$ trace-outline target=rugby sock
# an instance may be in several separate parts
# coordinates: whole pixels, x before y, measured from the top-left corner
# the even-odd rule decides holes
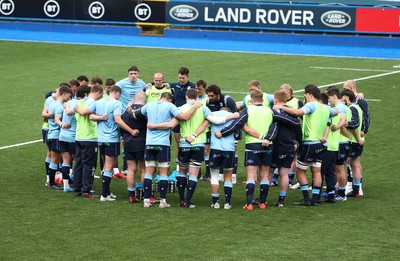
[[[361,184],[360,180],[357,180],[353,179],[353,188],[352,186],[353,190],[353,193],[358,194],[359,194],[360,184]]]
[[[103,171],[102,182],[102,196],[104,197],[108,197],[106,196],[110,195],[110,184],[112,177],[112,172]]]
[[[205,160],[206,172],[205,177],[210,177],[210,171],[209,160],[209,156],[205,156]]]
[[[266,200],[268,193],[270,185],[269,180],[260,180],[260,203],[266,203]]]
[[[247,204],[252,204],[254,191],[255,189],[255,181],[253,180],[247,180],[246,183],[246,200]]]
[[[160,199],[166,199],[166,197],[168,186],[168,177],[166,176],[160,176],[159,184],[160,192]]]
[[[278,169],[275,169],[273,173],[273,176],[271,181],[276,184],[278,183],[279,174]]]
[[[345,198],[343,197],[345,197],[345,193],[346,187],[339,187],[338,190],[338,196]]]
[[[225,200],[225,204],[226,203],[230,204],[231,196],[232,195],[233,183],[231,182],[225,182],[224,185]]]
[[[177,185],[179,194],[180,201],[185,201],[185,191],[187,183],[187,179],[185,175],[183,174],[178,174],[176,177],[177,181]]]
[[[46,182],[49,182],[50,178],[49,180],[49,166],[51,162],[51,158],[47,157],[46,156],[45,162],[46,178]]]
[[[48,175],[49,173],[49,178],[50,186],[55,185],[55,177],[58,167],[58,165],[56,164],[50,163],[49,166],[49,170]]]
[[[70,164],[67,164],[63,163],[62,166],[61,173],[62,173],[64,189],[68,189],[70,188],[69,183]]]
[[[308,184],[303,184],[305,185],[301,185],[300,188],[303,194],[304,201],[310,201],[308,189]]]
[[[288,171],[289,183],[289,184],[293,184],[293,180],[295,175],[295,172],[291,172],[293,171],[289,172]]]
[[[191,204],[191,200],[194,192],[197,185],[197,178],[195,177],[189,177],[188,185],[187,189],[186,202],[189,206]]]
[[[335,190],[330,190],[332,191],[328,191],[328,199],[334,199],[335,195],[336,190],[335,192]]]
[[[312,193],[312,200],[310,201],[315,202],[317,202],[319,200],[319,196],[321,191],[321,187],[313,186]]]
[[[129,197],[133,197],[136,196],[135,191],[136,193],[136,188],[134,187],[128,187],[127,191],[128,189],[128,195]]]
[[[347,175],[348,173],[347,178],[347,182],[348,182],[352,183],[353,181],[353,175],[351,169],[350,164],[345,165],[347,166]]]
[[[145,199],[149,199],[151,195],[152,185],[152,175],[150,174],[145,174],[144,180],[143,183],[143,195]]]
[[[284,191],[280,191],[278,201],[279,202],[283,204],[286,196],[286,192]]]
[[[235,158],[234,165],[233,174],[237,174],[238,160],[238,154],[235,153]]]
[[[219,194],[212,194],[212,200],[213,204],[214,204],[219,201]]]

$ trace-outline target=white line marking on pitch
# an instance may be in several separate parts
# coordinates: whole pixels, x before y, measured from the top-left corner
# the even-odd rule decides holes
[[[30,144],[40,142],[43,140],[41,138],[40,140],[36,140],[22,143],[12,145],[1,147],[0,146],[0,150],[6,149],[10,148],[17,147]]]
[[[323,67],[311,66],[308,68],[313,69],[330,70],[337,70],[352,71],[356,71],[373,72],[393,72],[393,70],[387,70],[371,69],[353,68],[349,68],[331,67]]]

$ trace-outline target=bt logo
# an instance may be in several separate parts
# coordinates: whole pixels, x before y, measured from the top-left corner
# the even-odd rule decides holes
[[[137,19],[141,21],[145,21],[150,18],[151,14],[151,10],[150,6],[144,3],[140,3],[142,4],[137,5],[134,10],[135,15]]]
[[[104,16],[105,10],[104,5],[100,2],[96,1],[96,2],[91,3],[88,10],[89,11],[89,15],[94,19],[99,19]]]
[[[60,11],[60,7],[58,3],[54,0],[48,0],[44,5],[44,10],[45,14],[49,17],[54,17],[58,15]]]
[[[0,0],[0,13],[7,16],[13,13],[15,6],[13,1],[11,0]]]

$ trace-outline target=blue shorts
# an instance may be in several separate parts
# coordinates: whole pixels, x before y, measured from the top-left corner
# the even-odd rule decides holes
[[[266,149],[255,150],[251,150],[245,149],[245,153],[244,166],[256,166],[263,165],[267,166],[271,165],[272,157],[272,153],[273,149],[271,144],[270,146],[265,148]]]
[[[321,156],[324,151],[326,151],[326,146],[319,142],[320,143],[310,144],[302,144],[299,150],[298,157],[298,161],[307,163],[316,162],[320,162],[321,160]]]
[[[75,154],[76,152],[76,144],[75,142],[69,143],[71,142],[59,141],[60,149],[60,150],[62,153],[67,152],[72,153],[70,154]]]
[[[276,168],[282,167],[285,168],[291,168],[292,163],[294,159],[294,153],[285,154],[283,153],[279,153],[279,151],[273,150],[272,157],[271,167]]]
[[[60,144],[58,139],[50,139],[48,140],[49,144],[49,147],[50,151],[60,151]]]
[[[144,150],[135,152],[124,151],[123,153],[124,159],[127,160],[133,160],[144,161],[144,152],[145,154]]]
[[[42,129],[42,137],[43,143],[47,144],[48,142],[48,137],[47,139],[48,135],[48,131],[50,130],[46,129]]]
[[[144,157],[145,161],[149,161],[166,162],[170,162],[170,146],[160,145],[147,145],[145,146],[145,150]]]
[[[104,155],[109,156],[116,156],[120,155],[120,142],[113,143],[109,143],[99,142],[100,150],[104,149]]]
[[[349,156],[351,159],[355,159],[361,156],[361,155],[363,151],[363,146],[358,144],[359,143],[356,143],[350,142],[350,151]]]
[[[350,143],[340,143],[339,145],[339,149],[336,162],[336,165],[343,165],[345,161],[346,161],[349,156],[350,150],[351,148]]]
[[[211,149],[210,152],[209,160],[209,164],[210,168],[219,168],[222,166],[223,169],[230,169],[234,168],[235,162],[235,151],[224,151],[213,149]]]
[[[200,163],[204,161],[204,147],[200,146],[194,146],[192,147],[179,147],[178,156],[179,162],[182,163],[189,163],[192,161]]]

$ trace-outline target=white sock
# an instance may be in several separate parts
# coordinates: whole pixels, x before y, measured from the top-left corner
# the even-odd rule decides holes
[[[113,170],[114,174],[118,174],[120,172],[118,168],[113,168]]]
[[[69,180],[68,179],[64,179],[63,181],[64,189],[69,189],[70,188],[69,184]]]

